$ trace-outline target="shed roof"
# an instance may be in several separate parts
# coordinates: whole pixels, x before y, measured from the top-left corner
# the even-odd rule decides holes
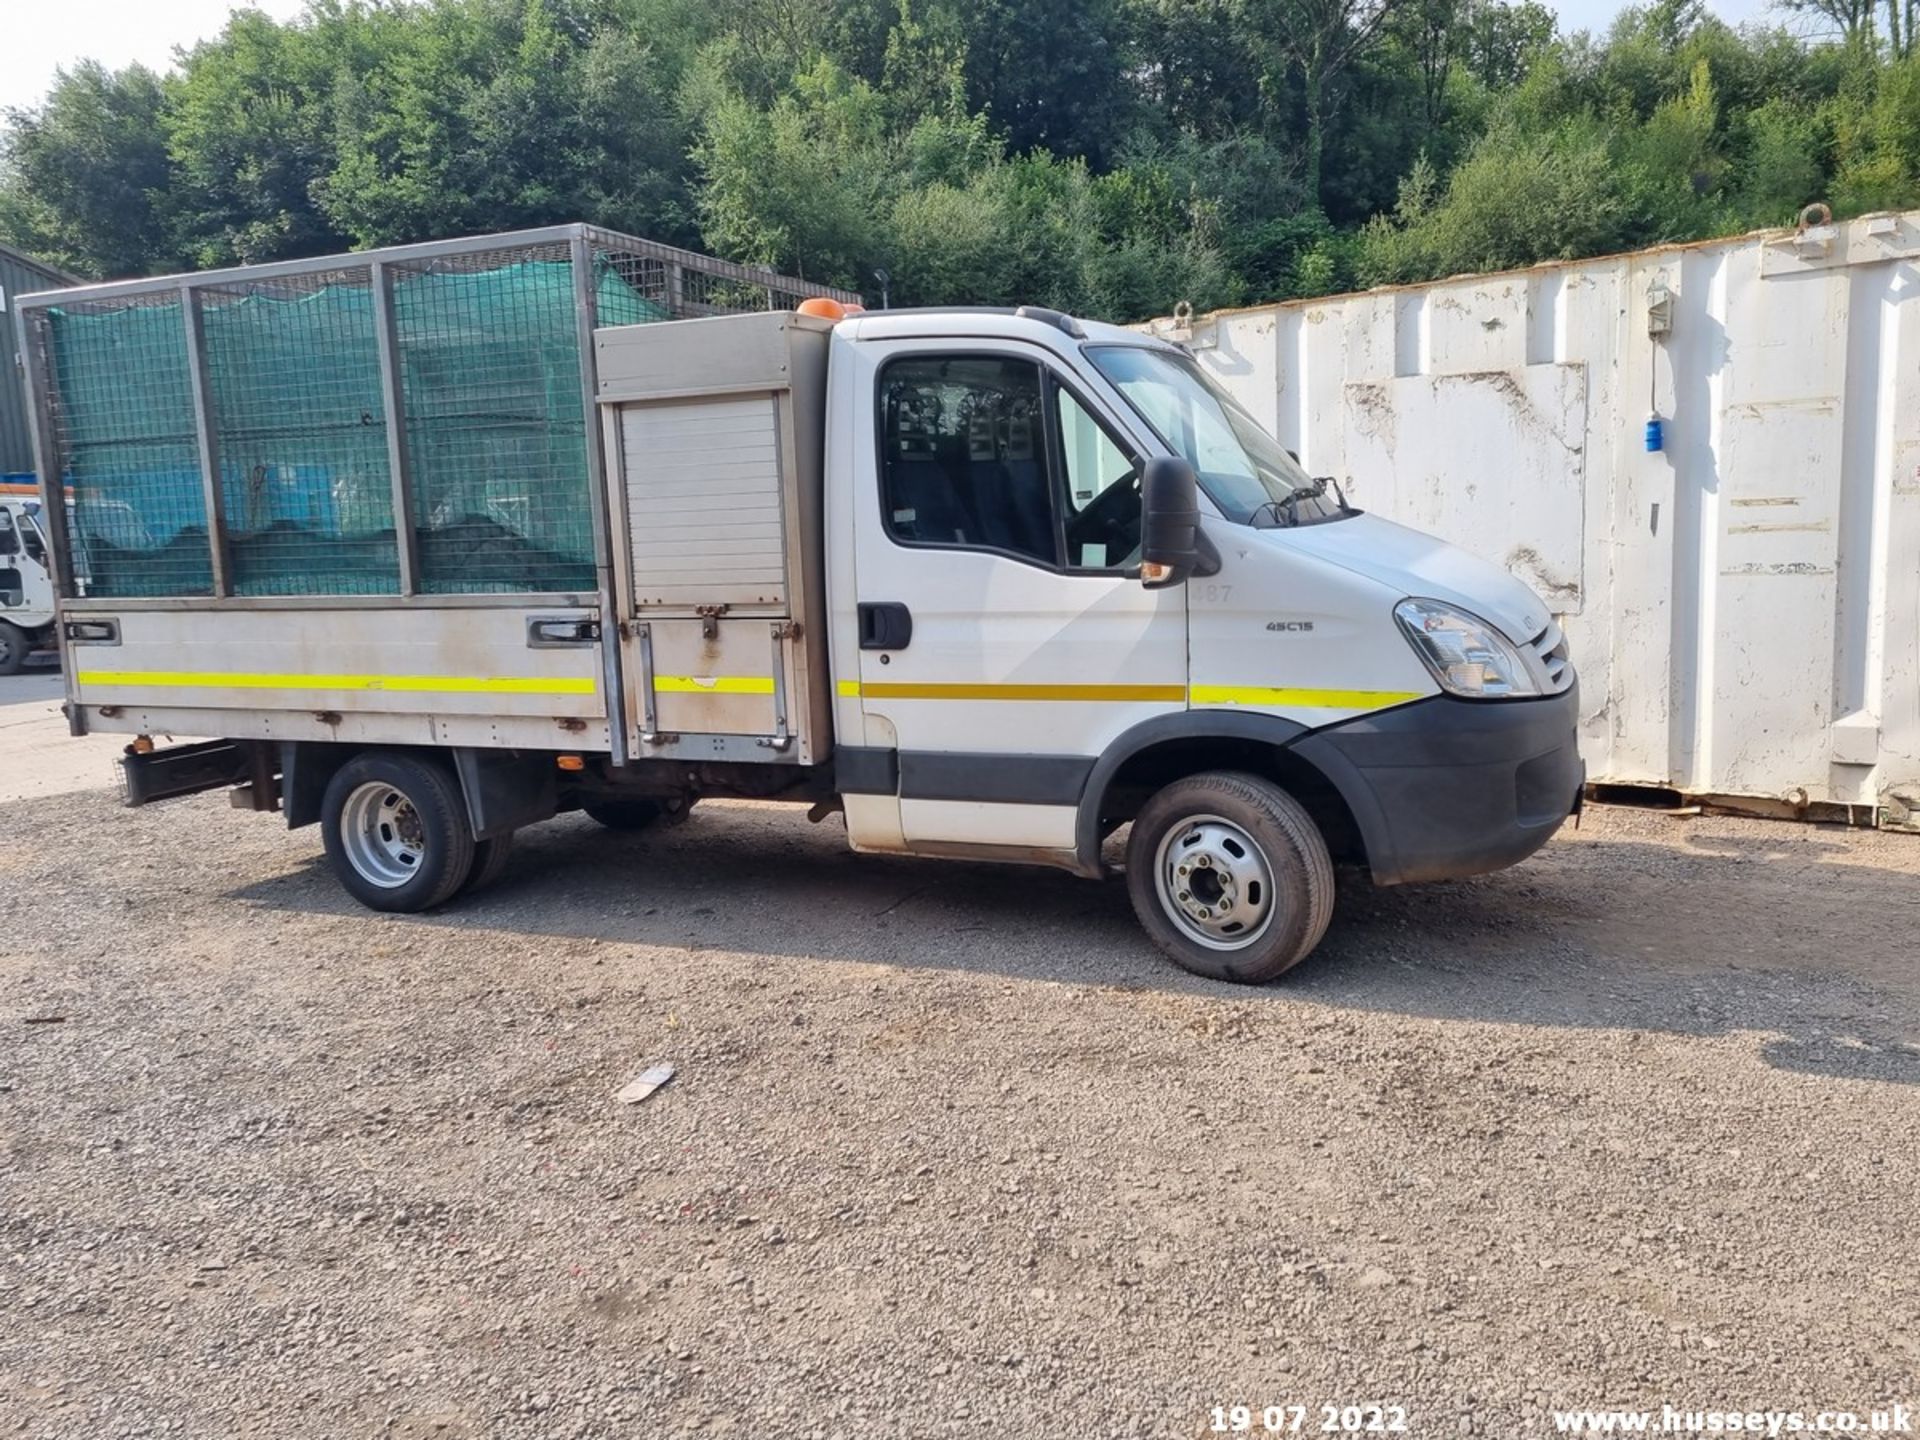
[[[46,277],[55,286],[69,286],[85,283],[81,278],[4,243],[0,243],[0,257]]]

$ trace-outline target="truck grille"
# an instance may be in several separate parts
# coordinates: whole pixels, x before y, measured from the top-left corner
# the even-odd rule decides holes
[[[1548,693],[1557,694],[1565,691],[1572,682],[1573,672],[1570,661],[1567,641],[1563,630],[1558,624],[1550,620],[1547,626],[1528,644],[1546,669]]]

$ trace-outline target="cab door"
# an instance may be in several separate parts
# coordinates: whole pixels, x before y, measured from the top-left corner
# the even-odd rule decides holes
[[[869,796],[851,838],[865,848],[1071,850],[1080,795],[1097,756],[1127,728],[1186,706],[1187,619],[1184,586],[1148,591],[1135,577],[1140,537],[1139,446],[1119,418],[1040,346],[982,340],[869,343],[858,347],[871,371],[871,436],[853,447],[859,698],[866,742],[864,773],[893,788],[886,820],[898,819],[897,837],[886,835]]]

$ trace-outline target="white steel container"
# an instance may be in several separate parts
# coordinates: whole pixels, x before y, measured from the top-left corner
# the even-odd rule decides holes
[[[1920,211],[1406,287],[1152,323],[1153,332],[1179,340],[1317,475],[1335,475],[1354,502],[1501,562],[1543,596],[1569,634],[1582,682],[1582,742],[1591,780],[1773,802],[1790,808],[1885,805],[1890,823],[1911,823],[1920,797]],[[1649,414],[1660,419],[1662,449],[1647,449]]]

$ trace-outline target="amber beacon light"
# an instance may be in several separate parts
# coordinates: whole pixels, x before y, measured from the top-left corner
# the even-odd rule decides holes
[[[797,308],[797,313],[836,322],[864,312],[864,305],[840,302],[826,297],[813,297],[802,301]]]

